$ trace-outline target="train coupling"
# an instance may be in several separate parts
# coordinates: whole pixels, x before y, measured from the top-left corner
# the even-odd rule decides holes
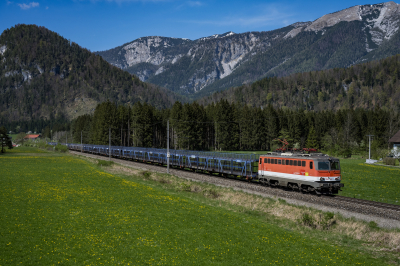
[[[344,187],[344,184],[342,183],[324,183],[322,187],[327,188],[333,187],[336,188],[340,188]]]

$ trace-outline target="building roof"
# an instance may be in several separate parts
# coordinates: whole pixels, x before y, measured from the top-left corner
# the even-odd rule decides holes
[[[389,141],[389,142],[394,143],[400,143],[400,129]]]
[[[39,135],[41,134],[31,134],[27,135],[23,138],[26,139],[35,139],[41,136]]]

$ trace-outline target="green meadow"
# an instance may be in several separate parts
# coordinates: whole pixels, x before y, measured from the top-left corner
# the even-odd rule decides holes
[[[341,159],[342,181],[346,185],[340,193],[341,196],[353,197],[375,201],[383,202],[393,204],[400,204],[400,168],[398,167],[385,166],[381,165],[370,165],[365,163],[365,159]]]
[[[158,187],[132,181],[103,171],[96,165],[75,157],[53,153],[53,156],[41,155],[34,149],[31,156],[24,149],[24,154],[8,153],[0,156],[0,186],[2,191],[0,195],[0,265],[99,265],[103,264],[136,265],[207,265],[211,264],[228,265],[242,265],[247,264],[270,265],[382,265],[382,261],[348,248],[333,245],[327,241],[322,241],[309,236],[277,227],[265,221],[263,217],[234,212],[206,204],[187,197],[182,193],[174,193]]]

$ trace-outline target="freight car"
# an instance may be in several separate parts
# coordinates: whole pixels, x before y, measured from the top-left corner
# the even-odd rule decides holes
[[[258,182],[262,185],[266,185],[274,187],[282,187],[303,192],[312,192],[318,194],[337,194],[340,189],[344,186],[341,182],[340,163],[338,159],[321,154],[285,153],[272,152],[265,155],[227,153],[213,152],[207,152],[184,150],[170,150],[170,166],[176,168],[223,176],[237,177]],[[168,153],[166,149],[115,146],[82,144],[66,144],[69,149],[98,155],[111,156],[116,158],[132,160],[161,165],[166,165]]]
[[[244,177],[248,179],[256,179],[258,174],[257,171],[258,156],[254,154],[240,154],[230,153],[208,152],[185,150],[170,150],[170,166],[176,168],[221,175],[222,176],[227,176]],[[81,151],[87,153],[137,161],[163,165],[167,165],[167,158],[168,154],[166,149],[145,148],[137,147],[129,147],[101,145],[82,144],[66,144],[70,150]]]

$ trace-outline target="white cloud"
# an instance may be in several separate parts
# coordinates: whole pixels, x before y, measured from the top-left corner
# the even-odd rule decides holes
[[[19,7],[24,10],[27,10],[34,7],[38,7],[39,5],[40,4],[36,2],[32,2],[28,4],[18,4]]]
[[[275,5],[269,5],[262,8],[258,7],[256,11],[251,15],[243,14],[237,14],[223,17],[219,19],[211,20],[191,20],[186,22],[203,25],[226,26],[240,26],[244,27],[253,26],[286,25],[294,22],[292,22],[294,15],[289,12],[285,11],[285,7],[279,7]]]
[[[187,5],[194,7],[202,6],[204,4],[202,2],[198,1],[187,1]]]
[[[103,1],[110,2],[114,2],[118,4],[133,2],[144,2],[142,3],[149,2],[166,2],[171,0],[89,0],[92,2],[105,2]],[[73,0],[76,1],[86,1],[84,0]]]
[[[12,3],[14,2],[10,1],[7,0],[7,5],[14,4]]]

